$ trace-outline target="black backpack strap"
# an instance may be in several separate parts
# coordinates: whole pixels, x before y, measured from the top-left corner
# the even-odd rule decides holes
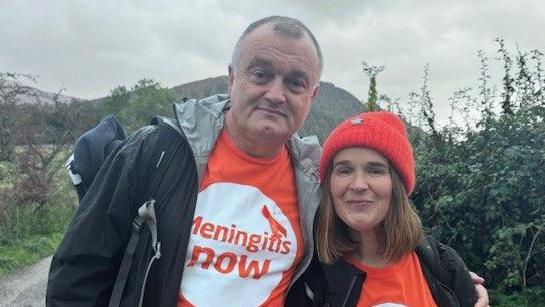
[[[139,306],[141,306],[143,301],[143,296],[149,271],[154,261],[160,259],[161,255],[161,244],[157,236],[157,221],[155,213],[155,198],[157,190],[162,183],[169,164],[175,156],[175,148],[171,148],[176,144],[175,138],[181,137],[186,138],[182,131],[174,120],[164,117],[154,117],[151,122],[152,125],[157,125],[159,130],[158,142],[156,147],[155,157],[150,161],[156,161],[151,167],[152,174],[148,182],[145,197],[146,201],[138,210],[138,215],[133,219],[131,238],[129,239],[114,286],[110,300],[109,305],[111,307],[119,306],[132,262],[133,257],[142,229],[142,224],[146,223],[151,234],[152,240],[151,244],[155,254],[149,261],[143,281],[140,295]]]
[[[449,302],[453,302],[457,301],[455,293],[453,293],[450,285],[451,281],[450,274],[447,269],[442,264],[442,256],[440,250],[440,243],[431,236],[426,234],[421,239],[415,250],[419,258],[423,272],[426,277],[431,292],[435,302],[439,304]],[[436,280],[438,282],[432,282],[432,280]]]
[[[431,272],[435,278],[442,282],[444,281],[447,273],[445,269],[441,267],[440,262],[440,256],[438,248],[438,242],[431,236],[427,235],[423,235],[419,243],[416,248],[417,255],[419,256],[420,261],[424,263]]]

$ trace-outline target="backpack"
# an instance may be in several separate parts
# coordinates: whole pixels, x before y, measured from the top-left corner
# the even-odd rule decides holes
[[[174,139],[180,137],[185,138],[184,134],[176,121],[170,118],[157,116],[151,120],[150,124],[159,128],[158,144],[155,148],[154,156],[159,159],[150,159],[147,163],[155,163],[154,167],[147,165],[142,166],[153,170],[147,185],[142,205],[138,209],[138,215],[133,218],[131,236],[125,249],[110,299],[109,307],[119,306],[132,261],[133,256],[144,224],[146,224],[151,233],[152,243],[152,248],[155,254],[149,261],[143,282],[139,306],[141,306],[148,274],[153,262],[161,257],[161,243],[157,241],[157,221],[155,213],[155,192],[162,183],[164,173],[168,167],[160,167],[163,161],[170,162],[175,154],[171,145],[175,144]],[[73,153],[68,159],[65,164],[69,176],[78,194],[79,202],[83,199],[93,182],[95,177],[109,154],[122,145],[126,137],[125,131],[114,115],[108,115],[97,126],[86,132],[78,139],[74,147]]]

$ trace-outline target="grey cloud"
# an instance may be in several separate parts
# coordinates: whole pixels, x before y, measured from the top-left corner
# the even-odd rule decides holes
[[[236,39],[249,23],[263,16],[275,14],[292,16],[300,19],[312,29],[322,46],[325,59],[324,79],[344,88],[364,100],[367,96],[367,80],[361,69],[361,61],[365,60],[372,64],[385,65],[387,69],[378,76],[380,92],[406,101],[408,93],[420,89],[423,65],[430,62],[432,76],[430,84],[440,110],[445,109],[448,97],[458,88],[477,84],[479,63],[475,50],[484,49],[493,64],[497,45],[492,41],[497,36],[505,38],[507,46],[514,52],[517,42],[522,50],[539,49],[545,52],[545,37],[541,33],[545,25],[545,2],[537,0],[431,1],[427,0],[375,1],[278,0],[265,3],[261,1],[151,0],[86,1],[82,0],[6,0],[0,2],[0,19],[10,27],[0,27],[0,69],[40,75],[38,87],[55,92],[64,83],[70,95],[86,98],[92,98],[107,94],[110,89],[121,84],[130,86],[140,78],[149,77],[169,86],[224,74]],[[498,69],[490,67],[497,75]]]

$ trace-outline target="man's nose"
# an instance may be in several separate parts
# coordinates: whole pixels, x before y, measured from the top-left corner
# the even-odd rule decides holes
[[[272,103],[277,104],[281,104],[286,102],[285,91],[284,85],[282,79],[282,78],[277,77],[271,82],[266,94],[265,93],[265,98]]]

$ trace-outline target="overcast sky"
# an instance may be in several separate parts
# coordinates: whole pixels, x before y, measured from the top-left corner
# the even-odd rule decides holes
[[[132,86],[139,79],[152,78],[167,87],[226,74],[232,49],[239,35],[250,22],[268,15],[286,15],[300,19],[314,32],[323,50],[325,67],[322,79],[347,90],[361,100],[367,97],[368,81],[361,68],[362,60],[375,65],[385,65],[387,69],[378,76],[379,93],[407,102],[409,92],[419,90],[424,65],[431,64],[431,89],[439,116],[446,118],[448,99],[456,89],[477,84],[479,68],[478,49],[483,49],[494,64],[497,46],[493,38],[503,37],[510,51],[538,49],[545,53],[545,0],[426,1],[360,0],[338,1],[324,0],[226,1],[192,0],[0,0],[0,70],[38,75],[37,87],[49,91],[57,91],[64,86],[65,94],[81,98],[95,98],[107,95],[110,90],[120,85]]]

